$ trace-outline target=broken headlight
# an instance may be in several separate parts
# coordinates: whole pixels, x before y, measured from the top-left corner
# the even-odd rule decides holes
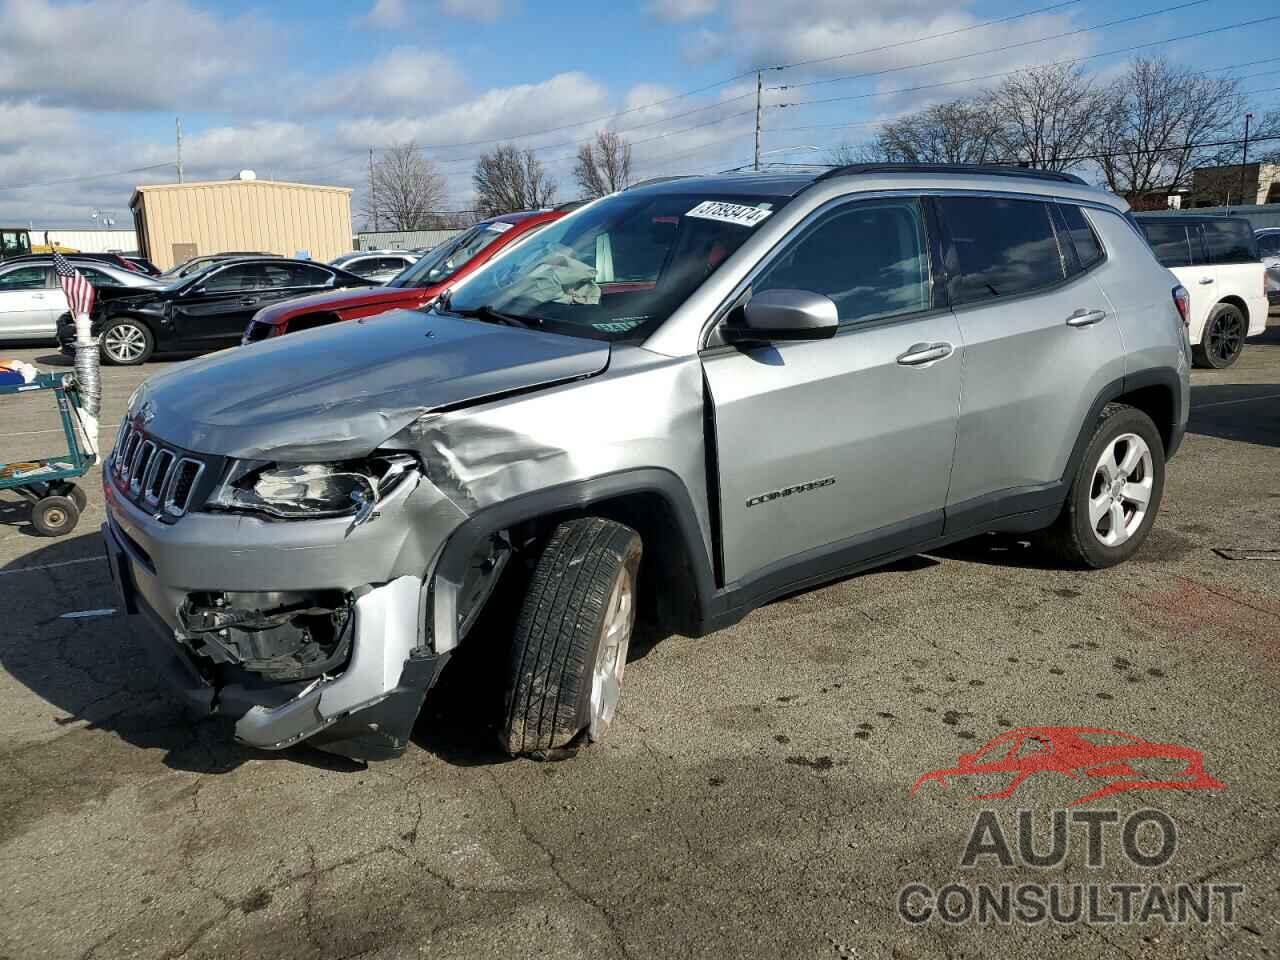
[[[284,519],[305,519],[353,516],[359,521],[369,519],[377,503],[398,484],[416,464],[416,460],[408,454],[387,454],[356,461],[303,464],[284,464],[241,461],[235,462],[208,502],[209,508],[254,512]]]

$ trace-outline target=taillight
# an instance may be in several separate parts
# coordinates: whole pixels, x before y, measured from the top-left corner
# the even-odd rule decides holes
[[[1184,327],[1189,327],[1190,305],[1190,297],[1189,293],[1185,287],[1178,285],[1173,288],[1172,295],[1176,308],[1181,318]]]

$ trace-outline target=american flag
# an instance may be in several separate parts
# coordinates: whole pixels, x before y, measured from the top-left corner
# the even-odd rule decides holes
[[[72,264],[56,250],[53,254],[54,268],[67,299],[73,316],[80,313],[89,314],[94,300],[94,288],[86,278],[76,270]]]

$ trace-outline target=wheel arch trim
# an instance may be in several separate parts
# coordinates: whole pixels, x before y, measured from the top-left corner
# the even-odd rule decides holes
[[[588,510],[594,506],[641,495],[657,496],[665,503],[675,521],[675,533],[687,554],[697,615],[705,619],[716,591],[710,553],[688,489],[675,473],[661,467],[627,469],[528,493],[478,510],[458,526],[446,542],[427,584],[433,595],[427,610],[431,620],[433,645],[437,654],[450,651],[457,645],[458,601],[468,562],[486,538],[518,524],[571,511]]]

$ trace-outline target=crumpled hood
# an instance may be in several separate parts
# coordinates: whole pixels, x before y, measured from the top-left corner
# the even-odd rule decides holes
[[[438,287],[424,288],[410,287],[366,286],[318,293],[286,300],[262,308],[254,318],[261,322],[274,323],[282,317],[291,317],[316,309],[337,310],[354,307],[383,306],[387,309],[398,307],[412,308],[431,299],[438,291]]]
[[[611,351],[607,343],[429,313],[398,310],[363,320],[345,322],[227,350],[182,365],[146,381],[134,397],[131,412],[144,418],[146,429],[159,438],[196,452],[252,459],[300,462],[361,457],[425,412],[514,391],[590,376],[606,369]]]

